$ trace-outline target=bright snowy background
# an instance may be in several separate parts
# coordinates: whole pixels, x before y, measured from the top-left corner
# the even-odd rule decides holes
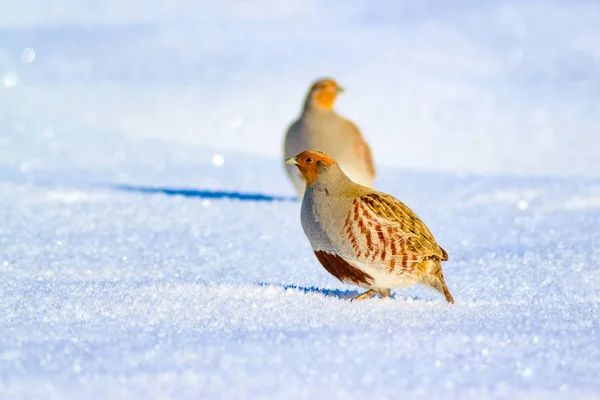
[[[145,0],[4,0],[0,14],[0,399],[183,398],[357,398],[582,399],[600,398],[600,3],[580,0],[458,1],[429,0],[239,1]],[[420,287],[395,291],[394,299],[348,303],[358,289],[337,282],[318,265],[299,226],[299,204],[282,172],[280,148],[285,127],[297,115],[308,83],[322,75],[335,76],[348,91],[339,100],[337,110],[357,122],[372,145],[379,169],[378,187],[399,197],[422,216],[451,257],[443,269],[457,305],[448,306],[438,294]]]

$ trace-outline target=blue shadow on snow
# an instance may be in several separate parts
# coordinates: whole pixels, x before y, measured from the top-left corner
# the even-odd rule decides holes
[[[308,287],[299,286],[291,284],[274,284],[262,282],[258,282],[257,285],[266,287],[271,286],[281,287],[285,290],[293,290],[298,291],[304,293],[314,293],[321,294],[327,297],[334,297],[349,300],[357,296],[361,293],[355,290],[326,289],[312,286]]]
[[[243,201],[284,202],[294,202],[300,200],[296,197],[280,196],[257,193],[245,193],[233,191],[205,190],[159,187],[141,186],[121,184],[123,185],[111,185],[113,189],[130,192],[134,192],[148,194],[161,194],[173,196],[179,196],[209,199],[230,199]]]
[[[280,287],[287,291],[287,290],[291,290],[309,294],[311,293],[320,294],[326,297],[333,297],[344,300],[350,300],[366,291],[367,290],[359,290],[361,291],[346,289],[348,290],[336,289],[328,289],[312,286],[308,287],[291,284],[279,284],[273,283],[257,282],[256,285],[263,287],[267,287],[271,286]],[[408,296],[401,296],[397,297],[396,293],[392,292],[391,297],[393,300],[400,299],[405,301],[409,299],[416,301],[423,301],[424,299],[420,296],[416,295]],[[374,296],[371,300],[381,300],[378,296]]]

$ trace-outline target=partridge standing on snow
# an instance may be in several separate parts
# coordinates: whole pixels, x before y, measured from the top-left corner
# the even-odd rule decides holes
[[[375,170],[371,150],[355,124],[337,114],[333,108],[337,95],[344,90],[332,79],[320,79],[312,85],[306,97],[301,115],[289,128],[285,136],[284,149],[284,159],[294,156],[304,150],[314,148],[322,149],[335,158],[345,173],[353,180],[362,185],[371,187],[375,176]],[[286,165],[286,170],[301,199],[306,186],[302,177],[294,167]]]
[[[342,282],[355,284],[369,290],[353,299],[366,299],[378,294],[382,297],[389,297],[393,288],[421,283],[442,293],[448,302],[454,303],[443,276],[441,262],[448,260],[448,253],[438,245],[429,229],[407,206],[392,196],[355,183],[347,176],[333,159],[320,150],[306,150],[286,160],[286,164],[294,165],[304,177],[306,186],[301,208],[301,220],[303,229],[311,244],[317,258],[326,270]]]

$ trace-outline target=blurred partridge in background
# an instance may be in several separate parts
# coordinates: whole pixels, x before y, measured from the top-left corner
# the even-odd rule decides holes
[[[304,150],[313,148],[325,151],[338,162],[343,171],[353,180],[362,185],[371,187],[375,176],[375,169],[370,148],[355,124],[337,114],[333,108],[337,95],[344,90],[332,79],[322,79],[315,82],[309,90],[300,116],[289,128],[285,136],[284,149],[284,159],[294,156]],[[286,170],[301,199],[306,185],[300,173],[292,166],[286,164]]]
[[[326,270],[341,281],[369,289],[354,300],[367,299],[377,294],[383,297],[390,297],[392,288],[420,283],[439,291],[450,304],[454,302],[443,277],[441,262],[448,260],[448,253],[438,245],[429,229],[407,206],[392,196],[355,183],[345,174],[337,163],[324,152],[317,150],[307,150],[286,160],[286,164],[295,166],[304,177],[306,186],[301,209],[301,220],[303,229],[311,244],[317,258]]]

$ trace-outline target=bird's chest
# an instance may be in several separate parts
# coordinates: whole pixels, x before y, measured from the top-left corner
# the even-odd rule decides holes
[[[310,133],[309,137],[316,143],[320,141],[326,141],[328,142],[332,139],[341,138],[346,132],[347,124],[338,116],[334,114],[328,114],[322,115],[321,114],[313,116],[307,118],[303,121],[304,127]]]
[[[311,244],[313,249],[333,252],[337,252],[339,246],[336,234],[344,228],[340,222],[345,218],[341,214],[341,209],[340,204],[337,204],[335,198],[321,194],[319,197],[319,201],[315,201],[315,191],[307,191],[304,197],[301,210],[301,219],[303,229]]]

